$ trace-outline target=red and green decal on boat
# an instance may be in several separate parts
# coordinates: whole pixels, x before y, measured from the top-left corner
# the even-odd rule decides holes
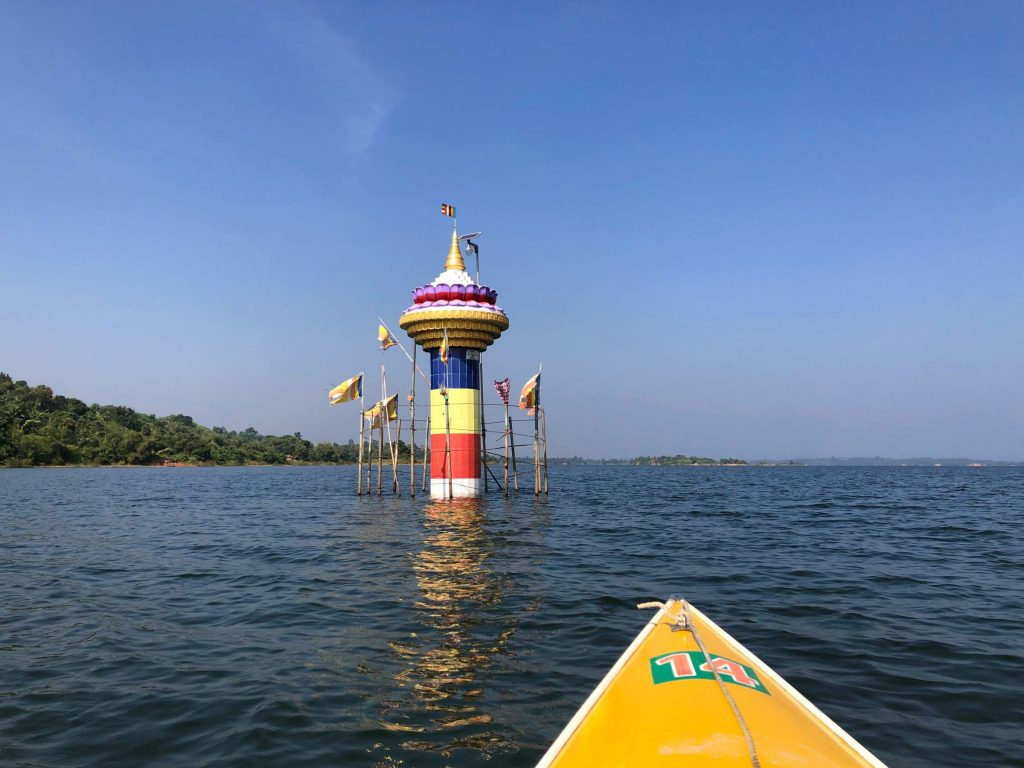
[[[651,671],[654,685],[682,680],[704,679],[714,680],[714,674],[703,653],[699,651],[682,651],[659,655],[650,659]],[[770,694],[753,669],[732,660],[712,655],[712,663],[723,681]]]

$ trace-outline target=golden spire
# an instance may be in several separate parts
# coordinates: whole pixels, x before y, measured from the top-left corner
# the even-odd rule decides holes
[[[457,230],[453,228],[453,232],[451,245],[445,265],[445,271],[465,271],[465,265],[458,240]]]

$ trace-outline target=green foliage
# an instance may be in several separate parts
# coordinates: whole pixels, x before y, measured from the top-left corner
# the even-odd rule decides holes
[[[356,461],[359,447],[350,440],[347,445],[323,442],[314,446],[297,432],[289,436],[264,436],[251,427],[239,433],[219,427],[209,428],[196,424],[192,418],[181,414],[163,417],[138,413],[124,406],[87,405],[79,400],[56,395],[46,386],[31,387],[24,381],[15,381],[8,374],[0,373],[0,465],[22,466],[90,464],[104,465],[117,464],[150,465],[172,462],[195,464],[280,464],[293,462],[348,463]]]

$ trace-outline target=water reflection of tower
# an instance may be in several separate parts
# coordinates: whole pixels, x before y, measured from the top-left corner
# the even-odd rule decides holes
[[[481,502],[472,499],[430,504],[425,511],[424,547],[413,556],[413,567],[420,593],[415,605],[417,620],[408,636],[390,645],[401,661],[394,678],[398,684],[398,696],[386,702],[381,723],[387,730],[409,732],[404,748],[448,754],[460,748],[491,753],[509,748],[509,741],[494,729],[492,716],[487,710],[486,672],[496,655],[505,653],[505,645],[515,630],[516,618],[501,609],[508,578],[488,567],[488,560],[494,555],[493,543],[484,526],[486,521]]]

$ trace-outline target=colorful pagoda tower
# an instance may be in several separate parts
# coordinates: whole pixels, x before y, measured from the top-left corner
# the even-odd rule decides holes
[[[486,286],[478,285],[466,270],[457,232],[453,229],[451,245],[443,271],[432,283],[413,289],[414,303],[403,313],[399,324],[417,344],[430,354],[430,460],[431,494],[432,498],[475,497],[483,492],[481,442],[483,393],[481,377],[481,353],[509,327],[509,321],[504,311],[496,305],[497,292]],[[442,342],[447,334],[447,364],[442,359]]]

